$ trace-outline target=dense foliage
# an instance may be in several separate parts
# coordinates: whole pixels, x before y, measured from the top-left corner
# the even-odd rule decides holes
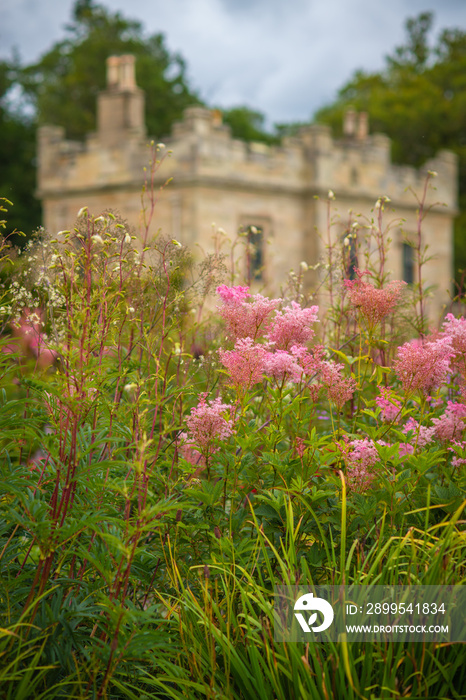
[[[12,88],[18,85],[19,66],[13,61],[0,61],[0,196],[15,200],[16,205],[9,218],[8,225],[11,231],[16,229],[30,232],[39,226],[41,216],[40,205],[34,194],[36,183],[35,152],[36,148],[35,139],[36,128],[34,119],[22,112],[13,102],[10,96]]]
[[[386,277],[383,200],[379,200],[362,237],[353,232],[365,270],[346,280],[345,248],[330,247],[319,267],[326,308],[319,309],[304,289],[305,262],[276,300],[249,291],[240,277],[247,238],[240,235],[228,250],[223,232],[218,232],[217,254],[197,263],[179,242],[152,235],[151,200],[141,250],[122,222],[108,211],[96,216],[83,207],[74,226],[57,240],[33,240],[21,255],[4,246],[2,264],[12,282],[3,291],[0,311],[5,330],[0,357],[1,394],[0,641],[0,685],[4,698],[230,698],[263,699],[412,697],[459,698],[466,682],[464,645],[411,642],[284,644],[274,641],[273,585],[333,583],[428,585],[465,584],[464,530],[466,441],[466,320],[449,314],[435,333],[427,333],[428,303],[422,284],[424,252],[421,232],[414,249],[420,283],[411,287]]]

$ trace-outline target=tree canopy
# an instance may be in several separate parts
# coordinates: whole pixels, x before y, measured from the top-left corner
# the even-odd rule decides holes
[[[448,29],[441,32],[436,42],[429,41],[433,18],[432,13],[422,13],[417,18],[409,19],[406,24],[407,39],[405,44],[397,48],[386,59],[385,69],[376,73],[361,71],[356,72],[347,84],[342,87],[335,102],[316,113],[316,121],[331,125],[335,133],[341,133],[344,111],[350,107],[368,112],[372,131],[385,132],[392,140],[392,156],[394,161],[418,166],[444,148],[454,151],[459,156],[459,202],[461,213],[456,222],[455,237],[456,268],[466,268],[466,128],[466,32],[458,29]]]
[[[15,61],[0,61],[0,170],[1,174],[0,183],[0,197],[4,197],[13,202],[14,206],[9,208],[6,233],[10,233],[16,229],[30,232],[40,224],[40,204],[34,196],[34,192],[36,184],[35,157],[35,127],[34,120],[19,110],[9,97],[13,86],[17,84],[19,68]],[[20,243],[18,236],[14,236],[13,242]]]

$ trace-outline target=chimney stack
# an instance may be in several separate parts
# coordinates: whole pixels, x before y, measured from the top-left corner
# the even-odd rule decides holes
[[[122,55],[120,56],[110,56],[107,60],[107,88],[98,95],[97,110],[97,124],[99,139],[109,145],[115,145],[121,142],[123,138],[127,138],[131,136],[144,137],[146,133],[144,117],[144,92],[136,86],[135,73],[135,55]]]

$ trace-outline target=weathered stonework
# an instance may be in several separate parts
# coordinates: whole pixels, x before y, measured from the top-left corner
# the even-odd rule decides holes
[[[404,237],[414,237],[417,229],[417,204],[413,191],[421,198],[428,169],[438,172],[427,195],[426,207],[438,202],[423,223],[423,237],[433,259],[425,266],[425,282],[438,288],[435,298],[436,312],[446,302],[453,272],[452,249],[452,227],[457,208],[457,162],[454,153],[442,151],[421,170],[393,165],[390,159],[390,140],[382,134],[369,135],[365,116],[349,112],[346,118],[344,139],[335,141],[328,127],[315,125],[302,129],[297,137],[284,139],[278,147],[232,139],[229,127],[222,124],[219,113],[196,107],[185,111],[183,121],[174,125],[171,136],[164,142],[171,153],[156,176],[157,187],[173,176],[173,181],[159,192],[153,234],[159,229],[190,247],[200,244],[206,252],[212,249],[212,221],[233,236],[240,226],[259,226],[270,244],[264,245],[262,283],[269,293],[276,293],[291,268],[297,269],[302,260],[313,266],[325,254],[325,245],[318,233],[326,238],[328,211],[328,190],[335,192],[336,201],[331,203],[332,218],[337,210],[340,217],[331,228],[333,241],[344,238],[351,208],[353,222],[358,213],[369,220],[378,215],[373,206],[380,196],[387,195],[391,201],[383,221],[398,220],[391,230],[392,243],[386,266],[394,279],[403,279]],[[43,202],[44,226],[52,234],[72,225],[80,208],[85,205],[96,215],[107,209],[116,210],[138,229],[141,218],[141,190],[150,156],[144,121],[144,94],[135,84],[134,56],[108,58],[108,86],[98,97],[97,132],[89,134],[84,144],[66,140],[64,127],[43,126],[38,132],[38,195]]]

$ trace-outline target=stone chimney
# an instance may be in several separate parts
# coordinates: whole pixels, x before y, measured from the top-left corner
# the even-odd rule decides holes
[[[367,139],[369,130],[369,121],[367,112],[360,112],[358,116],[358,123],[357,136],[358,140],[363,140]]]
[[[136,86],[135,73],[135,57],[131,55],[123,55],[119,56],[110,56],[107,60],[107,88],[98,95],[97,108],[97,127],[99,140],[110,146],[121,144],[122,139],[135,138],[144,138],[146,134],[144,115],[144,92]]]
[[[343,121],[343,133],[345,137],[353,138],[356,134],[357,128],[357,118],[358,116],[356,111],[352,109],[345,110]]]

